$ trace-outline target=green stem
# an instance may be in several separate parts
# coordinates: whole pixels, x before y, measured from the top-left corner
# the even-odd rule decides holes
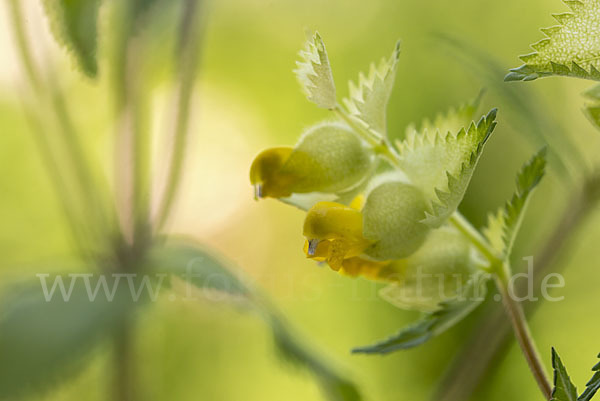
[[[539,387],[546,399],[550,399],[552,388],[550,382],[544,369],[542,361],[537,350],[529,329],[521,304],[515,301],[514,296],[515,292],[512,286],[510,266],[497,257],[487,242],[475,228],[462,216],[457,211],[449,220],[486,258],[490,264],[490,270],[493,274],[504,305],[513,327],[513,330],[521,348],[522,352]]]
[[[450,217],[449,222],[462,233],[483,256],[487,259],[490,264],[490,268],[501,263],[501,259],[495,254],[495,252],[478,230],[474,228],[468,220],[457,211]]]
[[[514,300],[514,290],[510,276],[510,267],[505,262],[495,275],[497,287],[501,294],[505,309],[511,320],[514,332],[523,353],[531,371],[539,387],[546,399],[551,400],[552,386],[545,370],[540,356],[530,332],[521,304]]]
[[[400,167],[400,157],[389,141],[376,132],[365,127],[361,124],[339,105],[337,105],[332,111],[345,122],[371,146],[375,152],[377,154],[381,155],[396,167]]]

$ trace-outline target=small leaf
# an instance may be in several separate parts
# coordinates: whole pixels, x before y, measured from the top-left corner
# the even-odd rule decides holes
[[[487,227],[484,229],[484,233],[493,247],[505,258],[509,257],[515,238],[518,233],[525,210],[530,196],[532,192],[541,180],[545,172],[546,160],[546,151],[544,147],[530,159],[521,169],[516,180],[516,191],[512,198],[496,213],[489,216]]]
[[[364,124],[366,128],[371,129],[377,132],[382,136],[386,136],[386,113],[387,105],[393,86],[396,73],[396,68],[400,53],[400,42],[397,42],[396,46],[389,59],[382,59],[379,65],[371,64],[368,77],[360,72],[357,86],[351,80],[349,83],[349,98],[342,99],[352,115],[356,117]]]
[[[308,99],[319,107],[329,109],[335,108],[337,104],[335,86],[325,46],[319,34],[315,33],[312,39],[307,41],[305,49],[299,52],[301,60],[296,62],[298,68],[294,71],[300,84]]]
[[[395,351],[415,347],[442,333],[460,321],[471,312],[483,301],[485,294],[484,280],[482,280],[482,275],[478,274],[473,277],[469,285],[461,297],[442,302],[437,310],[427,314],[418,322],[402,330],[388,339],[370,346],[356,348],[351,352],[356,353],[379,354],[386,354]]]
[[[360,401],[361,397],[355,385],[350,381],[342,377],[329,365],[324,356],[308,348],[293,332],[274,307],[263,295],[246,280],[232,270],[232,266],[206,249],[190,242],[178,241],[171,241],[151,251],[149,265],[153,270],[162,273],[172,274],[192,284],[198,288],[222,292],[246,301],[265,321],[270,327],[276,348],[286,360],[294,363],[310,371],[318,381],[325,395],[332,401]]]
[[[444,113],[439,113],[431,120],[427,118],[422,121],[419,127],[414,124],[410,124],[405,131],[405,137],[414,141],[418,135],[427,135],[431,137],[435,136],[438,131],[442,134],[449,133],[455,133],[459,131],[464,127],[468,127],[475,117],[480,105],[484,93],[483,89],[477,97],[468,102],[466,102],[455,108],[451,108]],[[403,146],[400,141],[399,146]]]
[[[98,287],[90,273],[79,277],[66,277],[62,276],[43,278],[51,290],[56,280],[62,280],[67,293],[61,293],[56,286],[54,292],[46,294],[42,283],[34,283],[13,291],[2,299],[0,315],[0,399],[12,399],[42,392],[57,384],[70,374],[75,374],[80,371],[91,351],[119,325],[132,309],[131,298],[127,299],[130,293],[126,281],[108,284],[109,291],[113,291],[114,297],[104,296],[101,289],[97,297],[91,298],[85,279],[92,291]]]
[[[412,135],[398,145],[401,157],[400,166],[413,183],[421,188],[430,202],[431,210],[423,217],[423,222],[433,228],[440,227],[455,211],[463,198],[485,144],[495,127],[496,109],[492,109],[487,115],[482,117],[477,124],[473,123],[467,129],[463,128],[455,134],[451,132],[444,132],[437,131],[431,135],[428,131]]]
[[[89,76],[94,78],[97,74],[98,68],[96,56],[97,50],[97,25],[98,13],[100,6],[100,0],[44,0],[44,4],[46,12],[50,21],[50,25],[57,41],[72,52],[82,71]]]
[[[590,401],[592,398],[600,388],[600,363],[597,363],[591,370],[595,372],[592,377],[586,385],[585,391],[579,396],[578,401]],[[600,353],[597,357],[600,358]]]
[[[553,15],[559,24],[542,30],[546,37],[530,46],[536,51],[519,57],[525,64],[517,68],[513,68],[505,78],[506,82],[519,80],[528,81],[547,76],[556,75],[568,76],[594,80],[600,80],[600,38],[597,33],[597,28],[600,23],[600,2],[593,0],[565,0],[564,3],[571,8],[571,12]]]
[[[551,401],[577,401],[577,391],[575,386],[572,382],[558,354],[554,348],[552,348],[552,365],[554,373],[554,388],[553,388]]]

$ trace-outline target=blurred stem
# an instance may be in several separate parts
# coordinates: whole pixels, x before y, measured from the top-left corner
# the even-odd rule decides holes
[[[160,229],[167,221],[177,194],[182,175],[182,170],[185,159],[185,148],[187,143],[191,96],[193,92],[199,57],[199,46],[201,31],[200,0],[185,0],[182,10],[177,59],[179,63],[179,78],[177,99],[175,103],[176,113],[176,120],[173,135],[173,146],[170,158],[165,189],[158,212],[156,222],[156,229]]]
[[[85,229],[81,226],[81,222],[75,211],[77,207],[69,197],[69,186],[62,177],[57,158],[47,137],[47,131],[40,120],[38,113],[33,112],[23,101],[23,107],[33,135],[48,175],[51,179],[62,210],[70,228],[73,239],[79,251],[83,253],[82,238],[85,234]],[[24,19],[22,13],[20,0],[10,0],[8,3],[14,35],[22,64],[25,71],[35,99],[40,101],[39,108],[44,108],[42,101],[45,96],[42,87],[40,76],[35,66],[23,23]]]
[[[463,401],[469,399],[480,383],[484,381],[500,363],[491,363],[505,354],[504,350],[510,345],[509,337],[510,328],[505,318],[502,308],[493,303],[484,314],[482,320],[475,328],[463,347],[448,368],[447,372],[431,399],[438,401]],[[600,199],[598,192],[600,188],[600,169],[586,179],[580,189],[574,191],[559,221],[535,257],[534,272],[534,289],[538,291],[540,281],[545,274],[556,262],[559,255],[564,249],[567,242],[573,238],[573,234],[587,218]],[[526,315],[532,314],[541,303],[529,303],[525,309]],[[527,290],[527,282],[523,281],[517,287],[516,292],[521,293]],[[537,291],[533,296],[538,297]]]
[[[97,240],[102,238],[102,228],[100,238],[94,237],[98,229],[105,224],[104,211],[97,189],[94,185],[92,170],[76,131],[70,115],[63,95],[57,85],[51,79],[43,81],[32,56],[24,25],[24,20],[21,8],[21,2],[14,0],[9,1],[15,39],[17,43],[21,60],[29,82],[35,96],[31,98],[37,102],[34,107],[24,107],[28,116],[43,159],[48,168],[48,173],[53,181],[56,192],[62,205],[80,252],[85,252],[83,244],[85,239]],[[47,137],[52,125],[42,121],[41,115],[47,108],[53,112],[58,128],[59,137],[61,140],[58,153],[52,146]],[[63,156],[68,164],[62,171],[58,162]],[[85,226],[85,220],[94,215],[99,217]]]
[[[27,40],[23,23],[23,19],[20,0],[9,0],[9,7],[11,14],[11,20],[15,37],[20,55],[21,61],[24,67],[32,87],[39,94],[41,91],[40,79],[34,64],[29,44]]]
[[[134,401],[138,398],[135,393],[134,360],[134,355],[133,324],[130,320],[124,322],[116,331],[114,337],[114,399],[116,401]]]
[[[521,304],[514,299],[514,288],[510,279],[511,273],[509,265],[505,263],[497,269],[495,276],[497,287],[501,295],[505,309],[510,318],[515,336],[518,341],[523,354],[538,385],[545,398],[551,400],[552,388],[551,383],[544,368],[527,323]]]

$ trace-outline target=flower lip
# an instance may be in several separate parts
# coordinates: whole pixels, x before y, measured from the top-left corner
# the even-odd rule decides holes
[[[309,239],[308,242],[307,255],[310,256],[315,256],[317,248],[318,245],[320,241],[317,239]]]

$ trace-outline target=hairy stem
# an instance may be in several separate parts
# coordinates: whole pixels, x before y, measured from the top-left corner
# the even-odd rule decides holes
[[[549,380],[529,329],[521,304],[515,301],[514,296],[514,289],[510,280],[510,269],[508,265],[504,264],[495,277],[497,286],[502,298],[506,311],[510,318],[513,328],[514,333],[531,371],[541,391],[544,395],[546,399],[551,400],[552,387]]]
[[[477,249],[488,261],[490,263],[490,267],[500,264],[501,260],[496,256],[494,251],[491,247],[478,231],[471,224],[468,220],[457,211],[450,218],[450,223],[458,229]]]
[[[345,122],[371,146],[376,154],[381,155],[393,165],[399,167],[400,156],[388,140],[372,130],[365,127],[338,104],[332,111],[333,111]]]

